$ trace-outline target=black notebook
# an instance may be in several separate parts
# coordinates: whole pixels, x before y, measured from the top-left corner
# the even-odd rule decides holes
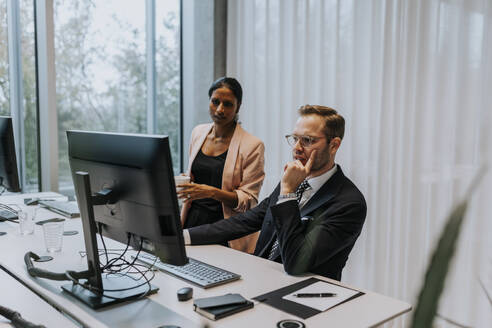
[[[194,302],[194,310],[198,313],[212,320],[216,320],[244,310],[252,308],[255,304],[252,302],[247,300],[239,294],[228,294],[221,296],[197,299]]]

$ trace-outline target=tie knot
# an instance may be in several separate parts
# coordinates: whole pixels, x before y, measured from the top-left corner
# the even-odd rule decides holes
[[[300,202],[303,192],[310,187],[310,186],[307,180],[304,180],[298,187],[295,193],[296,193],[297,201]]]

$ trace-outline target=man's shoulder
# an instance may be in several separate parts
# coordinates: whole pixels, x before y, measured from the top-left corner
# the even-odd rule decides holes
[[[341,173],[340,180],[340,185],[339,196],[345,200],[343,201],[355,202],[359,203],[365,207],[366,207],[366,203],[364,195],[351,179],[344,175],[339,166],[340,175]]]

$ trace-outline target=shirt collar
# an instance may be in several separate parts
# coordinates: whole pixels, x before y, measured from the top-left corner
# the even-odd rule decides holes
[[[307,180],[310,186],[311,186],[311,190],[315,193],[336,173],[337,169],[337,165],[335,164],[333,168],[319,176],[314,177]]]

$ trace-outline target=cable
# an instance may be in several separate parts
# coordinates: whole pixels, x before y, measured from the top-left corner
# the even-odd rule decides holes
[[[64,280],[68,280],[72,281],[72,283],[90,291],[95,294],[101,297],[105,297],[116,300],[118,300],[121,298],[118,298],[103,294],[100,289],[90,285],[86,283],[81,283],[76,279],[72,276],[73,271],[66,271],[65,273],[66,279]]]
[[[80,282],[79,279],[88,279],[94,275],[94,272],[89,271],[77,272],[68,270],[63,273],[57,273],[51,272],[34,267],[31,258],[38,260],[39,256],[31,252],[26,253],[24,258],[28,273],[34,277],[39,277],[54,280],[67,280],[72,281],[72,283],[90,291],[99,296],[117,300],[122,299],[106,294],[113,292],[121,292],[137,288],[148,285],[148,289],[137,298],[142,298],[148,295],[152,290],[151,280],[155,279],[155,274],[152,270],[152,266],[148,268],[146,265],[136,264],[135,262],[143,247],[143,239],[141,242],[137,255],[132,262],[127,261],[124,257],[129,247],[131,240],[131,236],[129,233],[127,244],[123,252],[114,258],[110,259],[108,255],[109,253],[104,241],[102,234],[100,235],[104,249],[102,253],[98,250],[99,256],[105,255],[107,263],[100,266],[101,274],[105,274],[107,277],[111,275],[118,275],[127,277],[137,282],[143,279],[142,283],[127,288],[115,289],[109,289],[99,288],[91,285],[86,282]],[[139,274],[138,278],[131,277],[132,274]],[[148,270],[142,270],[138,267],[144,267]],[[151,271],[151,277],[146,276]],[[98,230],[102,232],[101,225]],[[82,252],[78,252],[82,255]]]
[[[22,318],[22,316],[17,312],[8,308],[4,307],[0,305],[0,315],[4,316],[6,318],[11,321],[12,325],[17,328],[46,328],[45,326],[41,325],[37,325],[30,322]]]
[[[98,225],[99,235],[104,248],[104,253],[106,256],[106,265],[109,261],[109,257],[108,259],[107,251],[104,239],[102,235],[102,226],[101,222],[98,222]]]
[[[14,223],[19,224],[19,221],[15,219],[7,218],[3,217],[2,220],[3,221],[8,221]]]
[[[0,203],[0,208],[1,208],[14,214],[17,214],[18,212],[18,211],[7,205],[2,203]],[[1,192],[0,194],[1,196]]]
[[[140,287],[146,284],[150,287],[147,292],[142,295],[146,295],[152,288],[150,284],[150,280],[154,278],[155,275],[152,271],[152,276],[149,280],[145,274],[152,270],[144,266],[147,270],[143,272],[137,268],[144,265],[134,264],[143,247],[143,238],[141,241],[139,249],[136,256],[131,263],[124,259],[124,257],[128,249],[131,240],[131,236],[132,235],[128,234],[128,239],[126,247],[123,252],[118,258],[114,258],[108,261],[106,265],[102,267],[102,271],[107,274],[119,274],[130,278],[136,281],[138,281],[143,278],[147,281],[146,282],[131,288],[128,288],[120,290],[110,290],[106,289],[103,291],[122,291]],[[128,274],[136,274],[136,273],[140,274],[140,278],[135,279]],[[101,233],[101,238],[103,241],[103,245],[105,252],[106,258],[108,253]],[[138,272],[130,272],[130,270],[123,272],[128,269],[133,269]],[[113,269],[114,266],[118,269]],[[120,261],[123,263],[116,263]],[[121,267],[125,265],[125,267]]]
[[[130,264],[128,261],[124,260],[125,263],[119,264],[114,264],[114,266],[121,266],[127,264],[127,266],[122,268],[121,267],[118,269],[118,273],[119,272],[123,271],[132,266],[135,265],[136,260],[138,257],[140,253],[143,248],[143,239],[141,239],[141,241],[139,249],[137,252],[137,253],[132,262]],[[126,251],[126,248],[123,254],[123,256]]]
[[[154,262],[151,264],[137,264],[135,263],[140,253],[140,249],[137,253],[136,257],[132,262],[133,265],[137,265],[145,267],[149,269],[148,271],[153,270],[155,267],[155,262],[156,264],[158,258],[156,257],[154,258]],[[109,255],[113,254],[118,256],[121,254],[115,252],[122,252],[126,250],[122,248],[116,248],[112,249],[108,248],[107,250],[107,254]],[[85,251],[78,251],[79,255],[83,258],[87,256],[87,252]],[[104,254],[104,249],[98,249],[99,256],[100,256]],[[133,272],[127,271],[130,273],[136,273],[138,272]]]
[[[119,253],[113,253],[119,251],[120,252],[125,250],[122,248],[117,248],[113,249],[109,248],[107,249],[108,253],[108,254],[112,254],[119,255]],[[87,256],[87,252],[85,251],[78,251],[79,255],[83,258]],[[102,255],[104,253],[104,249],[98,249],[99,256],[100,255]]]
[[[82,287],[89,290],[97,295],[106,297],[117,300],[122,298],[115,297],[105,294],[105,292],[120,292],[142,287],[147,284],[149,288],[144,294],[146,296],[151,289],[150,281],[155,277],[155,274],[153,273],[151,278],[147,278],[145,275],[149,270],[143,272],[137,269],[136,270],[141,274],[140,278],[136,280],[127,274],[112,273],[114,274],[128,277],[136,281],[140,280],[142,277],[146,280],[141,284],[125,288],[117,289],[103,289],[90,285],[86,283],[80,283],[76,278],[71,275],[78,272],[69,271],[65,272],[65,277],[69,278],[63,280],[71,280],[74,284]],[[135,268],[140,265],[134,265]],[[111,274],[107,274],[106,277],[110,275]]]
[[[10,209],[16,212],[21,211],[22,211],[22,208],[18,205],[20,204],[11,203],[9,204],[2,204],[9,207],[10,207]]]
[[[52,272],[35,267],[31,259],[38,260],[40,257],[36,254],[32,252],[27,252],[24,257],[24,261],[26,265],[28,274],[34,277],[39,277],[51,280],[62,281],[66,280],[66,273],[60,273]],[[77,272],[73,272],[76,279],[87,279],[94,275],[92,271],[86,270],[88,271]]]
[[[107,261],[105,265],[101,267],[101,271],[105,271],[103,270],[108,269],[111,271],[111,267],[113,266],[117,266],[116,262],[120,260],[124,260],[124,256],[126,253],[129,247],[131,240],[131,236],[129,233],[127,236],[128,238],[126,246],[122,254],[120,254],[118,258],[114,258],[110,260],[108,258],[108,254],[106,246],[104,242],[104,239],[101,232],[100,231],[100,235],[104,249],[104,253],[106,257]]]
[[[93,273],[89,271],[77,272],[68,270],[63,273],[50,272],[39,268],[35,268],[30,258],[37,260],[40,257],[38,255],[31,252],[25,253],[24,259],[29,275],[46,279],[60,281],[64,281],[68,280],[73,282],[75,284],[89,290],[99,296],[102,296],[117,300],[122,299],[105,294],[105,292],[119,292],[139,288],[145,285],[149,285],[149,290],[142,294],[147,295],[151,288],[150,281],[156,276],[153,272],[152,277],[148,278],[144,275],[149,271],[143,272],[135,268],[139,265],[134,265],[133,268],[137,270],[142,276],[137,281],[144,277],[145,282],[131,287],[119,289],[101,289],[86,283],[79,282],[79,279],[88,279],[93,276]],[[120,274],[123,276],[131,277],[127,274]]]
[[[137,250],[137,255],[132,262],[129,262],[123,258],[129,247],[132,235],[128,234],[128,239],[126,247],[123,252],[119,257],[109,260],[106,265],[101,268],[102,271],[108,275],[111,274],[120,274],[121,276],[125,276],[137,281],[143,278],[145,281],[144,283],[131,287],[117,290],[113,290],[105,289],[101,291],[106,292],[113,292],[129,290],[134,288],[138,288],[146,284],[149,286],[148,290],[138,298],[145,297],[152,289],[150,282],[155,277],[155,273],[153,271],[151,278],[147,278],[146,274],[152,270],[147,267],[139,264],[134,264],[137,258],[143,248],[143,240],[142,238],[138,252]],[[106,246],[102,234],[100,234],[102,241],[106,258],[108,258],[107,254],[108,254]],[[130,274],[140,274],[140,277],[138,279],[132,278]],[[138,269],[139,265],[144,267],[148,270],[142,271]],[[137,271],[135,272],[129,271],[132,269]],[[120,261],[123,263],[116,263]],[[125,273],[124,271],[128,269]],[[121,267],[125,265],[125,267]]]
[[[18,211],[7,205],[2,203],[0,203],[0,210],[5,211],[16,216],[17,217],[7,217],[7,215],[3,213],[0,221],[7,221],[19,224],[18,217]],[[0,194],[1,196],[1,192]]]

